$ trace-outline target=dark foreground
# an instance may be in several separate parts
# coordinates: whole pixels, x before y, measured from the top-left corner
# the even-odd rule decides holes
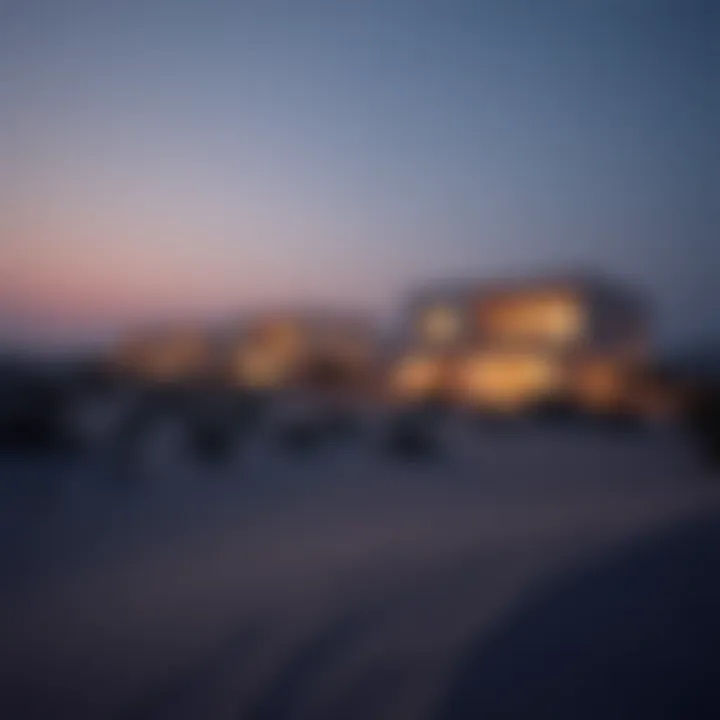
[[[682,439],[667,431],[624,437],[560,431],[466,436],[456,431],[447,457],[412,465],[393,462],[358,446],[342,445],[317,457],[286,457],[260,445],[244,449],[242,458],[212,472],[173,460],[170,442],[132,483],[109,481],[99,460],[77,466],[4,464],[0,593],[0,718],[146,718],[325,719],[521,717],[528,718],[720,717],[720,698],[714,677],[720,664],[720,488],[688,451]],[[26,492],[31,484],[51,488],[45,495]],[[63,474],[62,488],[46,481]]]

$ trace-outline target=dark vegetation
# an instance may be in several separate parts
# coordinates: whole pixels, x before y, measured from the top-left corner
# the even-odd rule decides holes
[[[642,419],[633,411],[624,407],[617,407],[600,414],[597,418],[601,427],[611,432],[618,434],[628,434],[640,431],[643,427]]]
[[[415,462],[425,461],[437,458],[441,453],[441,445],[438,425],[423,413],[416,410],[408,410],[400,413],[390,421],[385,441],[385,450],[388,455],[397,459]]]
[[[478,430],[503,433],[511,431],[518,425],[519,419],[516,415],[487,408],[475,408],[470,413],[470,419],[472,423]]]
[[[261,426],[265,419],[271,406],[271,399],[267,393],[246,389],[236,389],[230,393],[229,404],[229,412],[231,421],[244,431],[249,432]]]
[[[191,382],[155,383],[122,377],[98,362],[85,362],[60,371],[23,362],[0,363],[0,453],[28,457],[75,457],[88,447],[72,414],[87,400],[113,403],[119,397],[133,397],[108,441],[111,459],[121,470],[135,466],[159,424],[170,418],[185,426],[184,451],[204,463],[223,463],[249,435],[272,425],[271,441],[280,452],[301,458],[340,443],[358,439],[364,430],[362,420],[349,401],[353,379],[350,369],[334,360],[317,356],[303,370],[300,384],[317,400],[317,408],[301,417],[267,423],[277,397],[268,391],[228,387],[208,378]],[[645,423],[631,408],[620,407],[590,414],[562,397],[550,397],[536,403],[520,415],[478,408],[466,412],[468,422],[484,430],[508,433],[520,425],[529,423],[562,429],[609,432],[620,436],[638,432]],[[443,449],[441,431],[450,417],[459,417],[450,398],[436,393],[398,412],[385,427],[379,450],[390,457],[418,462],[438,457]],[[716,382],[686,383],[682,423],[701,456],[713,467],[720,467],[720,391]]]
[[[700,451],[713,468],[720,469],[720,386],[708,384],[702,387],[693,387],[689,394],[684,420],[686,426]]]
[[[570,425],[582,423],[588,419],[586,414],[574,403],[570,399],[559,396],[557,397],[550,397],[540,400],[529,408],[528,413],[529,417],[534,420],[541,423],[551,425],[556,425],[565,427]]]
[[[5,375],[0,390],[0,448],[4,453],[35,456],[39,454],[68,455],[80,450],[80,438],[73,432],[70,420],[71,400],[66,387],[55,379],[31,372],[19,372]]]
[[[206,416],[192,419],[189,424],[188,435],[188,443],[194,457],[201,462],[210,465],[216,465],[229,460],[234,450],[236,437],[232,425],[220,417]]]
[[[282,451],[287,454],[295,456],[306,456],[319,450],[327,439],[326,427],[321,418],[317,417],[309,417],[305,418],[295,418],[282,423],[278,432],[278,440]]]

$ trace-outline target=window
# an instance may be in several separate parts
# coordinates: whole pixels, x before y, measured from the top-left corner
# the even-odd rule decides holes
[[[430,309],[425,312],[422,319],[422,334],[424,338],[434,344],[443,344],[451,342],[457,338],[460,331],[461,324],[459,314],[455,309],[443,306],[439,306]]]
[[[528,340],[555,343],[565,343],[581,338],[585,322],[584,311],[580,302],[571,296],[555,295],[542,295],[504,299],[481,307],[479,320],[482,329],[492,337],[505,340]]]
[[[400,360],[393,373],[393,389],[401,395],[408,397],[416,397],[421,396],[435,389],[440,379],[441,368],[439,362],[435,359],[418,356],[410,356]]]
[[[486,353],[476,356],[466,362],[462,376],[462,384],[468,399],[496,407],[516,407],[553,391],[557,386],[560,380],[558,369],[550,359],[541,355],[525,354]]]

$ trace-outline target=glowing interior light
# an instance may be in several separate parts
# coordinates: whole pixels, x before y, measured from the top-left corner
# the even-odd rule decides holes
[[[238,359],[238,374],[242,382],[252,387],[265,388],[278,386],[285,378],[287,367],[284,357],[277,353],[262,347],[248,349],[242,353]]]
[[[426,338],[434,343],[444,343],[449,342],[457,338],[460,330],[460,319],[458,314],[454,309],[446,307],[437,307],[425,312],[423,319],[423,331]]]
[[[585,316],[582,304],[575,298],[558,295],[535,297],[517,297],[495,302],[490,307],[480,307],[480,320],[482,327],[492,335],[506,339],[552,342],[567,342],[579,339],[583,333],[585,322]]]
[[[622,370],[616,363],[607,360],[588,363],[581,371],[577,379],[577,389],[583,402],[592,408],[600,409],[606,407],[610,407],[619,402],[622,396]]]
[[[462,381],[466,393],[470,400],[497,407],[512,407],[524,404],[554,390],[557,386],[559,375],[554,363],[544,356],[531,354],[511,355],[493,353],[475,357],[467,362],[464,369]]]
[[[421,395],[431,390],[439,380],[440,374],[440,368],[437,361],[430,358],[411,356],[400,361],[394,372],[394,389],[403,395],[410,396]]]

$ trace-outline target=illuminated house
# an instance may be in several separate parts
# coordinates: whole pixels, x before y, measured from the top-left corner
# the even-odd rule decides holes
[[[495,408],[516,409],[550,398],[570,399],[583,406],[600,409],[620,406],[630,397],[632,379],[643,367],[648,349],[646,305],[625,289],[598,278],[577,276],[560,278],[537,278],[491,283],[458,283],[426,289],[412,300],[407,311],[403,351],[392,367],[389,386],[394,396],[409,399],[438,393],[455,400]]]
[[[331,312],[270,312],[258,315],[241,326],[218,333],[186,328],[147,333],[124,344],[113,357],[116,365],[130,374],[167,382],[211,375],[239,387],[268,388],[299,387],[376,390],[403,401],[439,395],[457,402],[497,409],[517,410],[550,399],[559,399],[597,410],[625,408],[634,403],[659,408],[668,405],[665,391],[648,375],[648,312],[643,301],[627,289],[597,277],[576,275],[495,282],[454,283],[426,288],[409,302],[396,347],[383,356],[371,327],[362,317]],[[386,371],[376,373],[381,364]]]
[[[129,338],[116,349],[112,358],[113,364],[119,371],[137,377],[160,382],[176,382],[198,377],[206,373],[212,365],[214,348],[211,336],[199,329],[183,328],[164,328],[139,334]]]
[[[225,365],[227,374],[234,385],[259,388],[277,388],[310,383],[321,370],[328,378],[333,372],[348,382],[356,381],[368,368],[372,359],[374,341],[369,324],[359,317],[329,313],[312,313],[291,312],[287,313],[270,313],[256,318],[236,333],[231,333],[225,345]]]
[[[215,377],[237,387],[274,388],[302,385],[353,385],[361,379],[366,380],[372,362],[375,342],[369,323],[360,317],[327,312],[306,313],[296,312],[272,312],[258,315],[242,325],[219,330],[163,328],[134,335],[118,346],[111,355],[111,364],[123,374],[159,382],[178,382],[201,378]]]

